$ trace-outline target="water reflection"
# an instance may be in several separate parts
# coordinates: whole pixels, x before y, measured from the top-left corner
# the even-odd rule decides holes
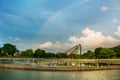
[[[30,70],[32,71],[20,70],[12,70],[4,69],[0,69],[0,80],[120,80],[120,70],[107,70],[93,71],[89,71],[73,72],[49,72],[41,71],[43,72],[39,71],[34,71]]]

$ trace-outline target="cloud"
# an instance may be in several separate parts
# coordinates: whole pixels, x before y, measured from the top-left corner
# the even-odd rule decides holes
[[[117,31],[114,32],[116,33],[114,33],[117,38],[120,39],[120,26],[118,26]]]
[[[18,19],[20,17],[16,15],[8,12],[2,12],[2,14],[6,17],[8,17],[14,19]]]
[[[100,8],[102,12],[106,12],[108,9],[108,7],[103,6]]]
[[[13,39],[15,40],[13,41],[17,41],[15,42],[20,41],[21,41],[21,39],[17,37]]]
[[[83,36],[81,37],[75,37],[74,35],[74,40],[73,38],[72,40],[73,36],[69,38],[69,42],[70,41],[75,44],[79,44],[78,43],[82,44],[84,48],[91,48],[101,46],[105,39],[105,38],[102,34],[101,32],[96,32],[92,30],[89,29],[89,27],[83,30],[82,31]]]
[[[114,35],[115,36],[109,36],[111,35],[106,36],[101,33],[103,32],[98,32],[93,30],[88,27],[83,30],[82,31],[82,35],[84,35],[80,37],[72,36],[69,37],[67,42],[66,43],[54,42],[56,43],[50,42],[46,42],[42,44],[39,45],[39,48],[50,50],[51,50],[55,51],[54,50],[58,51],[61,50],[65,50],[63,51],[67,50],[72,47],[78,44],[82,44],[82,49],[84,50],[93,49],[99,47],[110,47],[120,44],[120,25],[117,29],[117,30]],[[118,37],[115,37],[116,36]]]
[[[112,20],[113,23],[117,23],[118,21],[119,20],[115,18],[113,19]]]
[[[94,48],[103,46],[104,47],[109,46],[113,46],[119,43],[120,43],[120,40],[115,38],[116,37],[108,36],[110,35],[106,36],[105,36],[101,33],[103,32],[96,32],[93,30],[89,29],[89,27],[85,29],[82,31],[83,36],[82,37],[78,37],[72,36],[69,38],[69,42],[70,41],[75,44],[79,43],[83,45],[83,48]],[[118,30],[119,30],[119,31],[116,32],[117,35],[119,35],[120,38],[120,34],[117,34],[120,32],[120,28],[120,26]]]
[[[50,42],[46,42],[42,44],[40,44],[39,43],[38,48],[47,50],[47,51],[60,52],[65,51],[74,45],[67,43],[54,42],[56,43]]]
[[[8,39],[13,40],[15,42],[21,41],[22,40],[18,37],[10,37],[12,36],[8,37]]]
[[[0,39],[0,46],[4,43],[2,39]]]
[[[45,49],[50,48],[52,47],[53,43],[51,42],[46,42],[44,43],[39,45],[39,48]]]
[[[104,42],[103,43],[103,47],[110,47],[120,44],[120,40],[115,38],[115,37],[110,36],[106,36]]]
[[[63,45],[59,42],[54,42],[56,43],[50,42],[46,42],[44,43],[39,45],[39,48],[45,49],[54,48],[61,48],[62,46]]]

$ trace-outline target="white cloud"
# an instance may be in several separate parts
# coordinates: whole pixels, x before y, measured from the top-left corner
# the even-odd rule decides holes
[[[45,49],[54,48],[61,48],[61,43],[57,42],[56,43],[50,42],[46,42],[44,43],[39,45],[39,48]]]
[[[51,42],[46,42],[42,44],[39,45],[39,48],[50,50],[55,51],[53,50],[58,51],[62,50],[65,51],[74,46],[78,44],[82,44],[82,49],[86,50],[89,49],[93,49],[97,47],[110,47],[120,44],[120,25],[117,29],[116,33],[115,31],[115,36],[119,37],[119,39],[115,37],[109,35],[107,36],[103,35],[102,32],[97,32],[93,30],[92,30],[88,27],[83,30],[82,31],[83,36],[79,37],[74,36],[70,36],[68,39],[68,42],[64,43],[56,42],[55,43]]]
[[[103,6],[99,9],[102,9],[100,10],[104,12],[108,10],[108,7]]]
[[[20,41],[21,41],[21,39],[17,37],[13,39],[15,40],[13,41],[17,41],[15,42]]]
[[[15,41],[15,42],[20,41],[22,40],[18,37],[10,37],[12,36],[8,37],[8,39]]]
[[[120,40],[115,38],[115,37],[110,36],[106,36],[103,44],[104,47],[111,47],[119,44],[120,42]]]
[[[115,31],[115,35],[119,40],[120,38],[120,26],[118,26],[116,33]]]
[[[47,48],[51,48],[53,44],[52,42],[46,42],[44,43],[39,45],[39,48],[46,49]]]
[[[69,41],[74,42],[74,43],[79,42],[79,38],[74,37],[76,36],[71,36],[69,39]]]
[[[48,51],[58,52],[62,52],[65,51],[74,46],[74,45],[68,43],[64,43],[56,42],[55,43],[51,42],[46,42],[42,44],[40,44],[39,43],[38,48],[47,50]]]
[[[0,39],[0,45],[4,43],[2,39]]]
[[[111,36],[105,36],[100,32],[95,32],[95,31],[88,28],[84,29],[82,32],[83,36],[82,37],[78,37],[72,36],[69,38],[69,42],[70,41],[73,43],[77,44],[78,43],[82,44],[83,48],[94,48],[102,46],[106,47],[104,46],[112,46],[117,44],[120,43],[120,40],[117,39]]]
[[[95,47],[102,46],[102,42],[103,43],[105,38],[102,34],[101,32],[96,32],[92,30],[91,30],[88,28],[84,29],[82,32],[83,36],[79,38],[78,38],[74,36],[75,39],[72,41],[71,39],[71,42],[77,44],[75,43],[79,43],[83,45],[83,48],[91,48]],[[69,42],[71,38],[70,36],[69,40]],[[75,41],[76,38],[77,41]]]
[[[118,21],[119,20],[115,18],[113,19],[112,20],[113,23],[117,23]]]

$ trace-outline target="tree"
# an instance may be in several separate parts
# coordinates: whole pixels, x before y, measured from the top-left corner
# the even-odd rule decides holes
[[[95,58],[95,53],[89,50],[81,56],[84,58],[91,59],[93,59]]]
[[[56,55],[57,58],[67,58],[67,55],[64,53],[58,52]]]
[[[110,58],[115,57],[116,53],[110,48],[103,48],[99,47],[101,48],[96,48],[95,50],[95,54],[96,58],[103,58],[101,59],[106,58]]]
[[[100,53],[101,53],[101,57],[104,58],[110,58],[114,56],[115,52],[111,49],[107,48],[103,48]]]
[[[27,49],[26,51],[22,51],[21,56],[24,57],[35,57],[33,55],[34,53],[32,49]]]
[[[8,43],[7,43],[3,45],[2,50],[5,55],[9,55],[14,56],[14,54],[15,54],[17,49],[16,46]]]
[[[34,57],[39,58],[43,58],[47,55],[46,54],[45,50],[37,49],[36,51],[35,49]]]
[[[100,58],[100,52],[102,48],[103,47],[98,47],[100,48],[96,48],[95,51],[95,56],[96,58]]]
[[[2,52],[2,48],[0,46],[0,56],[3,56]]]
[[[0,46],[0,53],[2,53],[2,48]]]
[[[33,50],[31,49],[27,49],[26,52],[28,57],[33,57]]]
[[[46,57],[44,58],[55,58],[56,57],[55,53],[48,52],[47,54],[46,52]]]
[[[116,56],[119,57],[120,57],[120,45],[116,46],[112,48],[116,53]]]

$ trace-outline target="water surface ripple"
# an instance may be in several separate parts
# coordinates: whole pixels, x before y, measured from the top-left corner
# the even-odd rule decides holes
[[[88,71],[72,72],[52,72],[44,71],[40,71],[28,70],[30,71],[26,70],[18,70],[4,69],[0,69],[0,80],[120,80],[120,70],[108,70],[92,71]]]

